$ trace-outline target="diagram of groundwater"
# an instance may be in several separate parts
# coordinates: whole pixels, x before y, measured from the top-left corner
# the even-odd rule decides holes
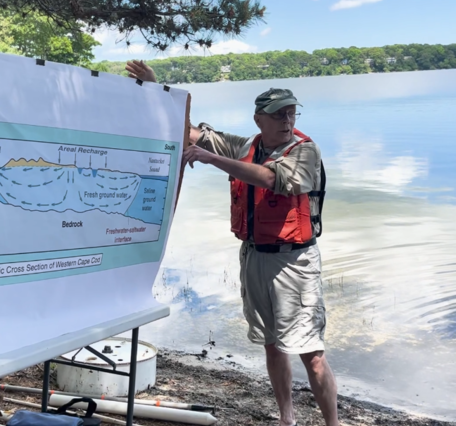
[[[0,219],[2,223],[0,230],[0,255],[9,254],[45,252],[81,248],[111,246],[143,242],[153,242],[159,239],[167,192],[171,154],[167,154],[89,147],[84,147],[37,142],[4,140],[0,141]]]

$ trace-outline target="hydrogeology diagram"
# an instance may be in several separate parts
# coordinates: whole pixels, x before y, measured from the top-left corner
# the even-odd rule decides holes
[[[0,228],[0,255],[5,254],[93,247],[157,241],[162,224],[169,180],[170,154],[89,147],[82,147],[36,142],[0,140],[0,218],[9,224]],[[36,158],[24,158],[23,152],[37,153]],[[27,145],[27,150],[21,149],[21,143]],[[15,156],[18,150],[22,156]]]
[[[73,166],[62,166],[39,159],[38,161],[32,160],[11,161],[0,169],[0,184],[3,195],[0,202],[22,208],[26,210],[63,212],[69,210],[81,213],[92,210],[97,209],[106,213],[118,213],[139,219],[147,223],[161,224],[167,180],[154,178],[142,177],[136,174],[119,172],[108,170],[86,169]],[[150,197],[137,197],[138,193],[147,193]],[[157,195],[160,199],[157,205]],[[152,209],[152,202],[156,208]]]

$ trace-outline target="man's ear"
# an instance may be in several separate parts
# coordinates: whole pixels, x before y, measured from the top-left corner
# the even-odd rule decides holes
[[[260,122],[260,116],[258,114],[254,114],[254,120],[256,124],[258,127],[259,128],[261,129]]]

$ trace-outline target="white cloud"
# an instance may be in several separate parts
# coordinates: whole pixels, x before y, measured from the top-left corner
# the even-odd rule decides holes
[[[339,1],[331,6],[330,10],[334,11],[335,10],[345,9],[359,7],[365,4],[371,3],[375,3],[383,0],[339,0]]]
[[[250,53],[257,52],[257,47],[238,40],[230,40],[218,42],[213,44],[210,50],[196,46],[191,46],[189,50],[185,50],[183,46],[178,45],[170,47],[166,52],[158,52],[147,45],[142,37],[139,33],[133,33],[131,40],[131,44],[127,46],[121,35],[116,31],[104,29],[93,34],[94,38],[103,45],[94,49],[95,61],[109,60],[110,61],[125,61],[132,58],[139,59],[163,59],[169,57],[194,55],[201,56],[234,53]]]
[[[256,46],[250,45],[239,40],[229,40],[224,42],[215,43],[209,51],[213,54],[218,54],[239,53],[255,53],[258,49]]]
[[[128,47],[123,35],[116,31],[107,29],[103,29],[92,34],[95,39],[103,45],[94,48],[95,61],[107,60],[116,61],[121,61],[135,57],[139,59],[144,59],[151,56],[150,48],[148,48],[139,33],[133,33],[131,39],[131,43]]]
[[[342,171],[345,186],[360,186],[385,192],[396,193],[402,193],[416,178],[428,175],[428,163],[426,159],[417,157],[403,155],[394,157],[390,157],[386,154],[384,145],[381,139],[371,136],[367,137],[360,135],[345,135],[342,139],[342,149],[337,155],[337,160]]]
[[[169,49],[169,51],[165,52],[167,56],[172,57],[178,56],[193,55],[201,56],[222,54],[235,53],[255,53],[258,49],[257,47],[237,40],[230,40],[214,43],[210,49],[204,48],[197,46],[191,46],[188,52],[181,46],[174,46]]]
[[[260,35],[264,37],[265,36],[269,34],[272,30],[272,28],[270,27],[265,28],[262,32],[261,30]]]

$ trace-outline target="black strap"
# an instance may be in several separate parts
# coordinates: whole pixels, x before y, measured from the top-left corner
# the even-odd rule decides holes
[[[317,215],[311,216],[311,221],[313,224],[317,224],[321,222],[321,215],[319,214]]]
[[[316,236],[304,243],[300,244],[296,243],[288,244],[271,244],[255,245],[255,250],[259,252],[272,253],[287,252],[301,249],[309,247],[317,243]]]
[[[57,409],[56,414],[66,414],[66,410],[70,408],[72,406],[78,403],[83,402],[88,403],[88,407],[86,413],[87,414],[83,417],[90,418],[95,413],[97,406],[96,402],[93,399],[85,397],[80,397],[82,398],[75,398],[71,400]]]
[[[311,216],[311,222],[316,225],[319,225],[319,230],[315,237],[320,237],[322,233],[322,213],[324,200],[326,192],[325,190],[326,184],[326,175],[324,166],[321,160],[321,173],[320,186],[320,190],[314,190],[309,192],[308,195],[310,197],[318,197],[318,214]]]
[[[247,218],[247,222],[248,238],[252,238],[254,234],[254,221],[255,199],[255,187],[252,185],[248,185],[248,199]],[[260,145],[261,141],[256,146],[253,158],[253,164],[261,164]]]
[[[325,192],[326,191],[319,190],[321,191],[314,190],[312,192],[311,190],[308,194],[309,197],[319,197],[323,194],[324,196]]]
[[[323,229],[321,216],[322,215],[324,200],[326,192],[325,190],[326,186],[326,174],[324,166],[323,161],[321,161],[321,174],[320,187],[319,206],[319,225],[320,223],[319,231],[316,236],[316,237],[320,237],[322,233],[322,227]]]

